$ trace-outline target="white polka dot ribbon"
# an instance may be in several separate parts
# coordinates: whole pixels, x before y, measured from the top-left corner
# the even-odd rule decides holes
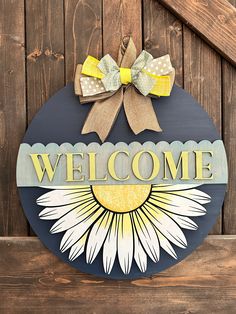
[[[84,97],[89,96],[100,94],[105,92],[106,91],[102,82],[100,79],[92,77],[82,77],[81,76],[80,81],[82,92]]]

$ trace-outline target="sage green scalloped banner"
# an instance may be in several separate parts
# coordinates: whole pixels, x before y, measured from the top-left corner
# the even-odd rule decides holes
[[[80,143],[73,145],[66,143],[59,145],[52,143],[45,146],[43,144],[37,143],[32,146],[24,143],[20,145],[17,163],[17,184],[19,187],[52,186],[97,185],[110,184],[193,184],[226,184],[228,176],[226,155],[223,143],[220,139],[212,143],[206,140],[197,143],[191,140],[185,143],[175,141],[170,144],[162,141],[156,144],[152,142],[146,142],[142,144],[135,142],[128,144],[120,142],[115,145],[108,142],[101,145],[97,143],[91,143],[87,145]]]

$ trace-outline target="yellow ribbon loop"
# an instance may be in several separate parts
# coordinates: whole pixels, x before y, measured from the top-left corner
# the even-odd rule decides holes
[[[120,79],[122,84],[126,85],[132,82],[131,71],[131,69],[127,68],[122,68],[121,66],[120,71]]]
[[[159,96],[170,96],[171,88],[171,81],[170,76],[155,76],[155,79],[156,81],[154,86],[150,92],[150,94],[156,95]]]
[[[104,74],[100,71],[99,67],[98,69],[99,60],[91,56],[88,56],[83,64],[82,68],[82,72],[81,73],[85,75],[101,79],[104,77]]]

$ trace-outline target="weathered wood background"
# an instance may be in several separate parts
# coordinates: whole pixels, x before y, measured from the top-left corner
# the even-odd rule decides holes
[[[42,0],[0,0],[0,214],[0,313],[31,313],[42,312],[49,313],[187,313],[235,313],[236,302],[236,119],[236,19],[235,0],[205,0]],[[177,72],[176,82],[192,94],[202,105],[213,119],[224,140],[228,155],[230,177],[228,190],[222,213],[209,237],[199,249],[181,263],[152,278],[125,282],[103,280],[76,271],[61,262],[42,246],[30,229],[20,205],[15,182],[15,166],[18,147],[28,124],[45,101],[68,82],[72,81],[76,64],[83,61],[88,53],[98,57],[108,52],[116,58],[120,38],[131,33],[139,50],[143,48],[151,52],[154,56],[169,53]]]

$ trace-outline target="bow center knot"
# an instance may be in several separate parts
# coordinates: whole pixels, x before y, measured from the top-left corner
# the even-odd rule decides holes
[[[132,82],[131,69],[129,68],[122,68],[121,66],[120,71],[120,79],[122,84],[126,85]]]

